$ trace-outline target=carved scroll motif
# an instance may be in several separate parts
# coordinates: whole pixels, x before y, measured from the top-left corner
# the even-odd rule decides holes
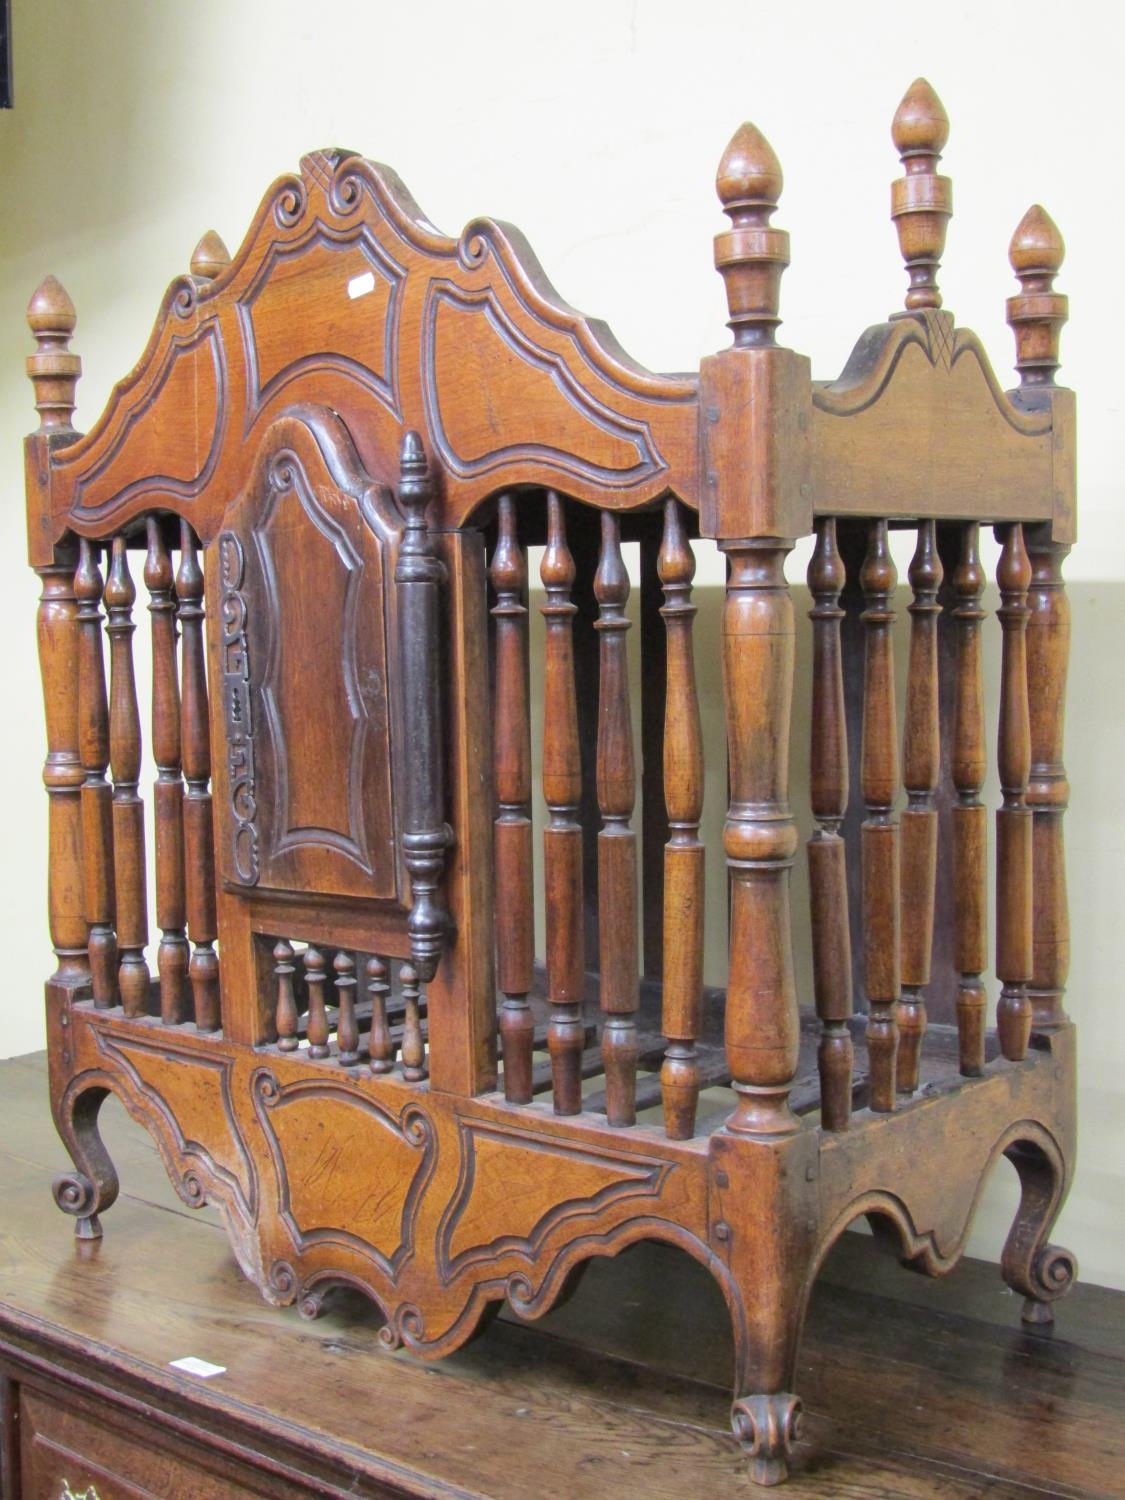
[[[246,632],[247,604],[242,590],[245,562],[242,546],[234,532],[226,531],[219,538],[219,563],[221,590],[220,612],[222,635],[223,703],[226,728],[229,795],[233,821],[231,833],[232,861],[236,877],[245,885],[255,885],[259,877],[257,814],[254,759],[254,735],[250,687],[249,657]]]

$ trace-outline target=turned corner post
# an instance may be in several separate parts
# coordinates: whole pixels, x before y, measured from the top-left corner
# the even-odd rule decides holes
[[[799,1022],[794,973],[790,905],[790,874],[798,838],[789,806],[789,735],[794,677],[795,619],[784,567],[808,494],[777,442],[806,372],[801,360],[776,346],[781,276],[790,259],[788,234],[769,225],[784,181],[776,155],[756,127],[745,123],[730,142],[717,170],[716,191],[731,226],[715,239],[715,264],[724,281],[734,346],[705,362],[701,377],[701,458],[713,500],[706,505],[709,528],[730,564],[722,620],[722,663],[729,764],[729,802],[723,837],[730,882],[729,972],[724,1041],[737,1103],[726,1129],[736,1133],[777,1137],[801,1128],[788,1102],[798,1060]]]
[[[419,434],[409,430],[402,440],[398,497],[405,522],[394,577],[399,596],[400,654],[407,750],[402,829],[403,856],[410,876],[413,900],[408,923],[413,971],[419,983],[432,980],[449,934],[450,919],[441,899],[440,886],[453,834],[444,817],[444,795],[440,636],[440,594],[447,573],[426,526],[425,512],[433,492],[426,457]]]
[[[1070,548],[1045,525],[1024,529],[1031,572],[1027,602],[1026,655],[1031,763],[1025,803],[1032,813],[1032,970],[1028,990],[1033,1028],[1040,1030],[1056,1029],[1067,1022],[1064,1004],[1070,949],[1063,820],[1070,794],[1063,758],[1066,689],[1070,643],[1070,607],[1061,571]],[[1035,205],[1022,217],[1009,246],[1009,258],[1021,290],[1007,301],[1007,319],[1014,332],[1022,396],[1047,399],[1054,390],[1062,328],[1067,319],[1068,299],[1052,287],[1066,254],[1063,236],[1042,206]]]
[[[37,636],[48,745],[42,778],[49,797],[48,909],[51,939],[57,962],[51,982],[73,988],[90,983],[83,887],[80,790],[85,778],[79,746],[78,678],[79,668],[78,606],[73,584],[78,555],[72,543],[56,548],[51,560],[36,569],[42,585],[37,616]],[[28,304],[27,319],[38,348],[26,361],[41,426],[31,445],[58,434],[70,437],[81,361],[67,346],[77,320],[70,296],[54,277],[47,277]],[[34,508],[36,498],[29,489],[29,508]]]
[[[910,282],[904,303],[908,312],[940,308],[943,302],[937,279],[953,205],[951,180],[936,171],[949,135],[949,119],[940,100],[928,81],[920,77],[911,85],[899,105],[892,124],[892,137],[906,174],[892,184],[892,215]]]

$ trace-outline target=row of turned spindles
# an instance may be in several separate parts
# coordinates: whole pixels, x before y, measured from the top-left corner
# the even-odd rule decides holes
[[[934,934],[941,737],[937,633],[943,576],[934,521],[922,521],[908,576],[912,591],[907,704],[900,771],[892,630],[897,579],[885,520],[871,522],[858,582],[863,595],[864,681],[860,777],[865,812],[859,842],[870,1108],[885,1113],[918,1088]],[[1034,1003],[1044,1025],[1060,1019],[1065,943],[1065,892],[1058,813],[1066,806],[1057,693],[1029,700],[1028,590],[1036,586],[1033,675],[1058,683],[1067,648],[1060,548],[1039,546],[1030,562],[1021,525],[999,526],[1002,656],[998,751],[1003,804],[997,815],[997,1023],[1003,1056],[1019,1061],[1027,1052]],[[670,830],[664,858],[663,1108],[667,1132],[678,1139],[693,1135],[701,1081],[697,1048],[702,1002],[704,849],[699,836],[704,766],[692,640],[694,562],[679,502],[667,501],[659,560],[667,650],[663,789]],[[808,848],[822,1121],[829,1130],[847,1128],[853,1095],[852,968],[844,820],[849,797],[840,599],[847,578],[832,519],[821,519],[808,575],[813,619],[811,801],[817,828]],[[575,563],[567,546],[564,504],[549,493],[547,543],[541,564],[545,619],[543,769],[548,1040],[555,1111],[566,1116],[582,1109],[584,953],[580,758],[573,645]],[[627,586],[617,516],[603,511],[600,558],[595,583],[600,641],[597,758],[600,984],[607,1117],[621,1127],[635,1122],[638,987],[636,850],[633,831],[634,768],[625,648]],[[529,1004],[534,954],[531,746],[526,555],[517,535],[515,500],[501,500],[490,576],[496,596],[495,728],[497,947],[506,1098],[520,1104],[533,1098],[534,1025]],[[979,556],[979,524],[965,523],[952,587],[956,661],[952,732],[954,927],[960,1067],[968,1077],[983,1070],[986,1022],[987,916],[987,811],[980,797],[987,767],[981,645],[985,575]],[[1033,803],[1044,814],[1035,931],[1044,930],[1037,958],[1032,953]],[[770,573],[762,584],[775,593],[785,580]]]
[[[691,593],[694,563],[679,502],[667,501],[658,567],[664,591],[668,670],[664,746],[664,783],[671,835],[665,850],[665,960],[663,1030],[669,1041],[661,1076],[665,1126],[678,1139],[692,1136],[701,1082],[696,1046],[702,1001],[704,851],[699,836],[703,780],[702,738],[692,658]],[[599,990],[607,1119],[615,1127],[636,1122],[639,999],[637,850],[634,830],[635,772],[627,656],[629,582],[621,551],[619,518],[603,511],[599,562],[594,580],[599,651],[596,787],[601,826],[598,836]],[[553,492],[547,496],[548,532],[541,567],[545,627],[542,789],[549,815],[543,842],[546,935],[547,1037],[555,1112],[570,1116],[582,1110],[584,955],[583,831],[578,817],[582,786],[573,642],[575,564],[567,543],[564,505]],[[502,496],[490,573],[495,595],[495,735],[497,948],[505,1095],[511,1103],[529,1103],[533,1095],[534,1024],[528,999],[534,977],[534,912],[526,554],[517,534],[515,501]]]
[[[93,1002],[98,1009],[121,1005],[129,1017],[149,1012],[150,974],[145,954],[149,939],[144,800],[141,795],[142,735],[133,657],[135,587],[129,565],[126,537],[120,534],[104,545],[108,563],[104,581],[99,562],[103,544],[80,538],[76,571],[60,564],[44,569],[39,630],[44,649],[64,660],[76,625],[74,671],[78,710],[77,746],[53,749],[47,768],[52,791],[78,796],[78,837],[86,943],[61,956],[78,971],[87,963]],[[152,752],[157,772],[153,795],[156,913],[161,932],[157,953],[161,1018],[174,1025],[193,1017],[200,1031],[215,1031],[221,1024],[210,781],[211,769],[202,575],[196,538],[187,523],[180,524],[180,562],[175,571],[160,520],[150,518],[143,575],[149,595],[152,644]],[[104,636],[108,636],[109,679],[107,692]]]
[[[301,956],[307,1009],[304,1028],[308,1057],[322,1060],[333,1055],[331,1046],[332,1020],[329,1009],[329,986],[334,988],[336,1046],[335,1059],[344,1068],[362,1064],[360,1017],[357,1010],[358,981],[355,956],[348,950],[337,950],[330,967],[322,950],[310,945]],[[397,1050],[402,1076],[408,1081],[420,1081],[427,1076],[425,1038],[422,1023],[422,998],[416,968],[409,962],[401,963],[398,974],[403,1013],[400,1031],[392,1027],[388,1013],[392,987],[387,959],[374,954],[365,961],[365,982],[371,1005],[367,1059],[371,1072],[380,1076],[394,1070]],[[281,1052],[296,1052],[300,1046],[302,1027],[295,982],[297,956],[291,943],[282,938],[272,949],[277,990],[276,1013],[277,1046]]]
[[[860,776],[865,815],[860,832],[863,974],[868,1006],[866,1032],[870,1109],[883,1113],[917,1090],[934,933],[941,737],[937,625],[943,573],[933,520],[921,522],[909,571],[911,624],[901,780],[908,804],[896,817],[899,777],[892,635],[897,574],[889,549],[886,521],[871,522],[858,581],[863,596],[864,682]],[[1059,819],[1068,794],[1061,759],[1061,690],[1068,647],[1068,620],[1060,570],[1066,548],[1037,542],[1030,556],[1021,524],[996,527],[1001,548],[996,577],[1000,595],[1001,673],[997,761],[1003,801],[996,815],[996,972],[1001,984],[996,1024],[1001,1053],[1012,1062],[1027,1054],[1033,1017],[1044,1027],[1060,1024],[1066,961],[1066,895]],[[848,801],[848,765],[840,627],[845,574],[833,518],[820,519],[807,581],[813,598],[812,807],[818,826],[808,849],[823,1125],[846,1129],[851,1111],[853,1076],[851,964],[846,857],[841,828]],[[980,797],[987,769],[981,633],[986,576],[979,554],[979,523],[964,523],[951,588],[955,632],[951,778],[956,800],[951,817],[954,958],[958,976],[957,1018],[961,1073],[977,1077],[985,1063],[987,928],[987,810]]]

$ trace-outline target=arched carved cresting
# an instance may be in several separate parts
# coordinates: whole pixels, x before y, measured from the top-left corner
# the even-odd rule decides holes
[[[168,290],[148,346],[133,374],[117,388],[103,419],[54,464],[44,546],[66,528],[103,533],[158,505],[189,517],[205,544],[217,534],[226,495],[244,486],[264,428],[287,406],[313,400],[337,411],[353,433],[364,467],[390,485],[395,477],[391,462],[403,430],[419,430],[444,476],[431,519],[442,530],[459,525],[483,497],[514,485],[558,486],[574,497],[617,509],[642,505],[668,492],[693,497],[697,470],[696,383],[694,377],[653,375],[628,358],[602,323],[581,316],[557,297],[520,232],[490,219],[475,220],[457,240],[436,231],[390,169],[340,152],[316,152],[302,159],[300,175],[280,179],[266,197],[232,265],[207,252]]]

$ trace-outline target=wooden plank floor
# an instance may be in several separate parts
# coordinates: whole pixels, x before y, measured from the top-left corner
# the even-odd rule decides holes
[[[638,1246],[613,1261],[594,1261],[571,1303],[529,1326],[505,1314],[465,1350],[434,1366],[378,1348],[376,1315],[362,1299],[343,1298],[314,1324],[266,1306],[236,1269],[214,1214],[189,1212],[174,1195],[150,1140],[112,1101],[103,1110],[103,1133],[122,1178],[122,1197],[105,1218],[105,1240],[80,1247],[49,1197],[50,1176],[66,1161],[49,1119],[42,1057],[0,1063],[0,1333],[9,1340],[49,1331],[64,1363],[91,1370],[110,1364],[157,1388],[167,1421],[186,1410],[186,1395],[203,1404],[207,1421],[299,1467],[328,1441],[340,1472],[323,1493],[453,1495],[545,1500],[650,1500],[753,1495],[728,1427],[730,1335],[718,1290],[697,1264],[663,1246]],[[785,1496],[803,1497],[1125,1497],[1125,1295],[1080,1284],[1058,1311],[1054,1333],[1028,1333],[994,1266],[969,1261],[938,1283],[910,1275],[866,1237],[847,1236],[827,1264],[814,1295],[802,1350],[799,1388],[806,1406],[805,1434]],[[169,1361],[191,1354],[227,1367],[205,1385],[168,1369]]]

